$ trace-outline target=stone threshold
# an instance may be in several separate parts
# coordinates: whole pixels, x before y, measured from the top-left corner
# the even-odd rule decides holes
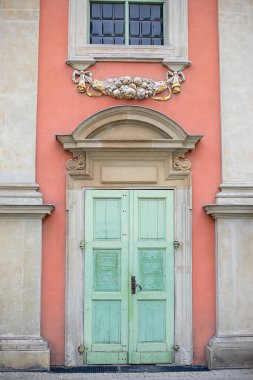
[[[56,373],[148,373],[171,372],[205,372],[209,371],[208,366],[198,365],[194,365],[186,366],[170,364],[166,365],[167,364],[159,364],[153,365],[87,365],[75,367],[53,366],[50,367],[50,371]]]

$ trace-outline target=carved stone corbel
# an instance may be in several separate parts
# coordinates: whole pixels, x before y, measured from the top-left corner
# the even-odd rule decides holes
[[[84,153],[79,154],[75,154],[77,153],[73,154],[73,159],[68,160],[66,164],[67,169],[70,170],[82,170],[86,171],[86,154]]]
[[[185,159],[185,155],[182,153],[174,153],[172,159],[172,166],[174,170],[181,171],[185,171],[190,169],[191,167],[191,162],[189,159]]]

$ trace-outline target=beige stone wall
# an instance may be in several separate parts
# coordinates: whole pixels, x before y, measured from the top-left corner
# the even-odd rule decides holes
[[[218,219],[218,227],[219,233],[222,238],[218,241],[220,254],[217,257],[219,269],[219,274],[217,280],[219,288],[218,307],[217,313],[218,321],[218,335],[221,336],[235,335],[239,336],[252,335],[253,331],[253,320],[252,316],[253,304],[252,292],[253,286],[253,266],[252,243],[253,219],[236,218],[232,219]]]
[[[252,101],[253,97],[253,77],[252,73],[253,63],[253,0],[219,0],[219,32],[220,54],[221,108],[222,140],[222,170],[223,182],[253,182],[252,157],[253,109]]]
[[[253,304],[251,294],[253,283],[253,250],[252,246],[253,234],[253,172],[252,163],[253,153],[252,146],[253,124],[253,78],[252,74],[253,62],[253,0],[218,0],[219,30],[221,118],[222,156],[222,184],[216,200],[217,204],[206,207],[206,211],[216,219],[216,333],[207,346],[207,357],[209,368],[240,368],[253,366],[253,323],[252,314]]]
[[[39,11],[40,0],[0,0],[0,64],[1,68],[0,83],[0,248],[0,266],[2,270],[0,280],[0,367],[10,369],[48,369],[50,352],[47,342],[40,336],[41,306],[41,258],[42,218],[47,214],[51,214],[52,208],[42,205],[42,195],[36,191],[38,187],[35,183],[36,125],[38,53]]]
[[[41,219],[26,219],[14,217],[9,218],[0,219],[1,243],[0,268],[5,268],[0,278],[1,300],[0,335],[8,337],[22,336],[40,336],[40,305],[37,300],[40,299],[40,275],[40,269],[41,223]],[[12,231],[16,231],[14,235]]]
[[[0,183],[20,182],[33,183],[35,178],[35,154],[37,87],[38,32],[39,22],[39,0],[0,0],[0,64],[1,68],[0,85]]]

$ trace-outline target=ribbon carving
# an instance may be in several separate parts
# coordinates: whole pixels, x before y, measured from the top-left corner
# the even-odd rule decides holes
[[[80,93],[85,93],[87,96],[92,97],[108,96],[120,99],[136,99],[140,100],[150,98],[156,100],[163,100],[161,101],[169,100],[173,94],[177,94],[181,92],[181,83],[186,80],[182,70],[180,71],[168,71],[166,74],[166,79],[163,81],[156,81],[150,78],[134,76],[126,76],[114,78],[109,78],[102,80],[93,79],[93,74],[89,71],[75,70],[72,75],[72,80],[77,86],[77,91]],[[165,94],[159,96],[157,95],[163,93]]]

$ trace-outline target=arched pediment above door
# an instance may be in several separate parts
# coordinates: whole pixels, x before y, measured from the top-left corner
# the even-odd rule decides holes
[[[64,149],[71,151],[73,153],[80,152],[81,150],[86,151],[98,150],[102,151],[115,149],[116,150],[151,150],[181,151],[179,153],[184,153],[195,148],[196,143],[201,139],[202,135],[188,135],[185,130],[174,121],[165,115],[157,111],[143,107],[135,106],[117,106],[99,112],[93,115],[79,124],[72,134],[68,135],[57,135],[57,139],[63,144]]]

